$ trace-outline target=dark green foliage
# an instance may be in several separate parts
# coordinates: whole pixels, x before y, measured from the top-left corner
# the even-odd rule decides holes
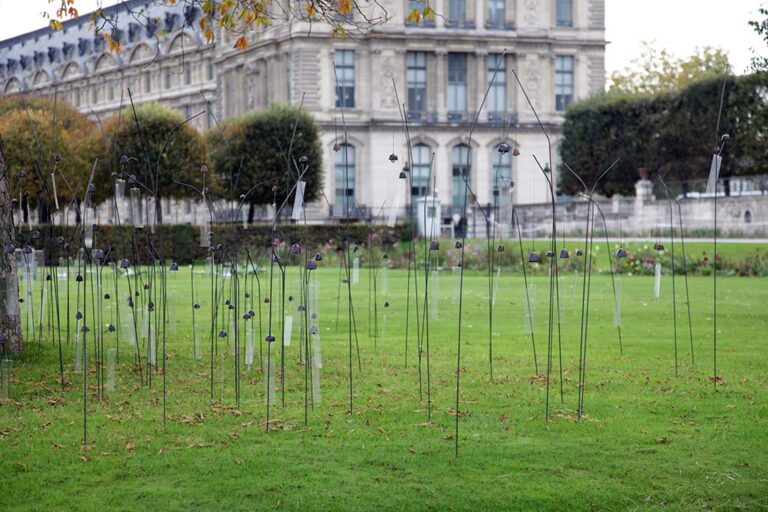
[[[363,223],[344,226],[342,239],[338,226],[328,225],[317,225],[309,229],[299,224],[283,226],[277,236],[270,225],[255,225],[246,230],[234,225],[215,225],[212,230],[214,246],[221,244],[225,247],[235,247],[239,250],[250,249],[252,253],[268,246],[271,240],[276,239],[290,244],[299,243],[313,254],[317,252],[332,253],[347,239],[349,243],[363,245],[367,242],[371,228]],[[153,253],[148,245],[147,230],[136,230],[130,226],[102,225],[95,231],[93,248],[104,250],[110,260],[126,257],[134,264],[138,261],[143,264],[152,263],[149,255]],[[200,227],[185,224],[173,225],[158,225],[152,239],[152,245],[158,254],[162,254],[170,261],[186,264],[191,263],[194,259],[203,260],[208,256],[208,249],[199,247]],[[379,226],[373,228],[380,248],[382,242],[388,246],[408,239],[409,226],[399,225],[395,229]],[[51,234],[53,238],[62,236],[71,243],[73,257],[76,247],[81,247],[80,228],[59,226],[53,226]],[[50,253],[48,263],[56,265],[61,255],[58,248]],[[29,241],[28,234],[18,233],[16,243],[18,247]],[[43,249],[42,240],[35,249]]]
[[[221,176],[226,188],[231,184],[232,196],[236,198],[246,193],[258,184],[269,181],[251,191],[247,199],[247,203],[261,205],[275,202],[280,205],[289,197],[300,173],[296,170],[304,167],[298,162],[303,155],[309,159],[309,169],[302,178],[306,182],[305,201],[309,202],[318,199],[321,193],[323,174],[322,154],[318,128],[310,114],[288,105],[272,105],[269,109],[251,112],[241,117],[225,121],[221,130],[212,130],[209,134],[209,143],[211,150],[211,161],[216,172]]]
[[[563,129],[564,139],[561,148],[562,160],[574,169],[590,187],[601,171],[618,157],[622,161],[615,171],[600,184],[599,191],[605,194],[632,194],[641,168],[647,169],[652,177],[660,173],[669,181],[707,178],[712,154],[718,142],[716,128],[723,78],[696,82],[681,91],[650,96],[617,96],[601,95],[573,105],[567,112]],[[732,141],[724,153],[725,159],[721,175],[748,175],[768,172],[768,147],[764,127],[768,125],[768,72],[739,77],[727,77],[720,132],[731,134]],[[565,169],[561,169],[560,192],[571,194],[581,191],[581,184]]]
[[[185,120],[179,112],[155,103],[147,103],[136,106],[135,111],[129,106],[120,115],[116,114],[107,121],[105,128],[109,141],[106,161],[100,170],[97,185],[97,199],[102,200],[112,195],[113,189],[111,174],[116,171],[122,178],[120,160],[123,155],[132,158],[123,170],[130,175],[135,175],[138,181],[160,197],[200,197],[194,190],[178,185],[176,181],[202,188],[201,166],[206,163],[207,154],[204,139],[190,124],[181,125]]]

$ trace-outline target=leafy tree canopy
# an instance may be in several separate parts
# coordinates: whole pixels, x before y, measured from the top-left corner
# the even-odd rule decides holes
[[[646,42],[644,46],[644,52],[640,57],[633,59],[629,65],[623,71],[611,73],[609,93],[619,95],[654,94],[681,90],[696,81],[723,75],[728,65],[728,56],[721,48],[704,47],[687,58],[678,58],[665,49],[659,49]]]
[[[320,198],[323,177],[322,168],[322,154],[318,128],[310,114],[293,106],[282,104],[274,104],[267,109],[253,112],[241,117],[225,121],[220,130],[209,131],[209,144],[212,164],[224,182],[230,184],[234,196],[238,197],[255,187],[248,196],[247,203],[264,205],[277,202],[278,206],[289,197],[299,175],[298,169],[303,171],[305,165],[299,162],[306,156],[308,168],[302,178],[306,183],[305,202]]]
[[[101,149],[101,140],[98,127],[85,116],[65,103],[46,97],[11,96],[0,99],[0,135],[4,141],[10,180],[12,197],[18,197],[25,192],[30,192],[30,207],[35,207],[41,202],[53,206],[54,202],[51,175],[56,167],[57,193],[61,206],[75,197],[83,197],[93,164]]]
[[[186,122],[181,113],[153,102],[137,105],[134,109],[129,107],[109,118],[105,124],[107,142],[107,155],[99,177],[97,192],[99,200],[108,197],[113,193],[112,173],[116,173],[125,180],[126,174],[135,176],[137,180],[159,197],[198,197],[194,190],[175,183],[180,182],[200,187],[202,182],[200,171],[207,158],[205,142],[202,136]],[[124,155],[130,160],[124,166],[120,163]]]

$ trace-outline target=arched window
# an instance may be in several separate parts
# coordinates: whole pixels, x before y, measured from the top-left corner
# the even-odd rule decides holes
[[[466,207],[464,199],[465,197],[465,180],[471,184],[468,165],[469,146],[461,144],[454,147],[452,151],[452,165],[453,187],[453,196],[452,203],[454,207]]]
[[[413,156],[412,177],[411,185],[412,193],[414,199],[426,196],[428,192],[429,185],[430,163],[431,149],[425,144],[418,144],[412,147]]]
[[[490,158],[491,166],[491,174],[490,179],[492,187],[493,202],[494,206],[502,207],[508,205],[510,199],[509,190],[512,184],[512,176],[511,157],[509,152],[505,153],[499,153],[495,145],[491,152]]]
[[[355,192],[355,172],[356,158],[354,146],[347,144],[341,144],[339,151],[336,152],[335,171],[336,176],[335,185],[335,212],[340,216],[346,216],[351,213],[355,203],[354,190]]]

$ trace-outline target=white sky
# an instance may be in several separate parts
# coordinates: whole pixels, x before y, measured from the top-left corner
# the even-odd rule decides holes
[[[678,56],[685,57],[693,53],[697,47],[709,46],[720,47],[728,52],[734,72],[741,73],[747,70],[754,48],[759,54],[768,56],[768,48],[747,24],[748,20],[756,18],[756,9],[762,5],[768,7],[768,0],[613,0],[606,0],[606,20],[608,45],[606,55],[607,74],[624,68],[630,60],[641,53],[643,41],[653,42],[656,47],[668,49]],[[47,22],[42,17],[41,12],[54,10],[47,0],[0,0],[0,40],[46,26]],[[116,0],[76,0],[75,6],[81,14],[91,12],[99,3],[105,6],[115,4]]]

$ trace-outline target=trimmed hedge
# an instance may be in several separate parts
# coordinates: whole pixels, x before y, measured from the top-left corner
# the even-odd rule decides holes
[[[294,224],[281,226],[273,233],[271,225],[252,225],[246,230],[234,225],[213,225],[212,230],[212,242],[214,246],[222,245],[222,249],[265,248],[273,240],[289,244],[298,243],[312,252],[320,250],[333,252],[346,238],[351,244],[367,245],[370,234],[388,246],[409,238],[409,226],[401,225],[391,228],[361,224],[337,225],[310,225]],[[138,262],[144,264],[150,263],[153,255],[161,254],[169,261],[186,264],[205,259],[209,249],[200,247],[200,227],[187,224],[158,226],[154,235],[150,235],[149,229],[136,230],[130,226],[98,225],[94,233],[93,249],[103,249],[110,261],[126,257],[134,264]],[[62,236],[70,246],[69,253],[73,257],[82,245],[82,232],[73,227],[54,226],[46,229],[42,239],[35,241],[29,231],[17,233],[16,247],[31,245],[38,250],[45,250],[47,263],[55,265],[66,250],[56,245],[56,239]]]
[[[573,105],[566,112],[561,149],[561,158],[591,186],[601,171],[617,158],[622,158],[619,166],[598,187],[599,191],[609,196],[615,193],[630,195],[634,193],[634,186],[639,177],[637,169],[646,168],[652,176],[661,172],[669,181],[707,178],[713,151],[718,143],[716,129],[723,78],[697,81],[681,91],[650,96],[622,96],[600,95]],[[726,82],[724,102],[719,133],[729,133],[731,140],[725,150],[721,176],[762,174],[768,172],[768,132],[764,129],[768,124],[768,72],[729,78]],[[581,191],[581,185],[564,167],[560,172],[560,188],[562,193],[573,194]]]

